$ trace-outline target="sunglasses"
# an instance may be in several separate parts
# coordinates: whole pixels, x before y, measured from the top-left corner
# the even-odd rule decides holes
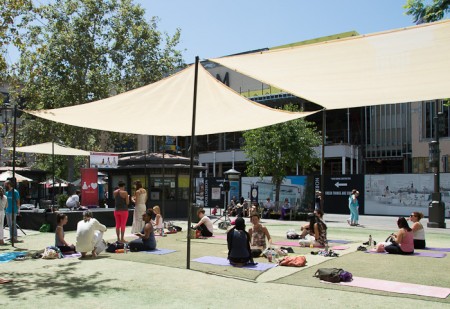
[[[410,217],[415,217],[415,215],[411,214]]]

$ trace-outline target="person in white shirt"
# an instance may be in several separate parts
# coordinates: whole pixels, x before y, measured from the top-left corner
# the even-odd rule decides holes
[[[66,202],[66,206],[70,209],[75,209],[80,207],[79,197],[81,193],[80,190],[76,190],[75,194],[74,194],[68,198]]]
[[[7,208],[7,204],[8,204],[7,198],[2,187],[0,187],[0,245],[4,245],[4,227],[5,209]]]
[[[106,226],[100,223],[95,219],[94,219],[91,211],[85,211],[83,214],[83,220],[79,221],[77,225],[76,242],[76,247],[78,251],[82,253],[82,257],[85,257],[87,252],[91,252],[93,257],[95,257],[102,251],[106,248],[106,244],[104,244],[103,237],[103,233],[107,231]]]
[[[205,215],[205,211],[204,209],[200,209],[197,214],[200,220],[197,224],[193,226],[193,229],[197,229],[201,231],[201,235],[205,237],[209,237],[213,236],[213,224],[209,217]]]

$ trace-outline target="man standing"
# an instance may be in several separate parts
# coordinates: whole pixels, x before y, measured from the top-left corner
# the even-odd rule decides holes
[[[7,198],[8,202],[5,212],[10,234],[10,240],[15,242],[19,242],[17,238],[17,230],[15,222],[16,222],[16,218],[20,211],[20,196],[18,190],[14,189],[11,181],[7,180],[4,185],[6,193],[5,194]],[[13,204],[13,194],[14,196],[14,206]],[[15,208],[13,212],[13,207]],[[14,212],[14,217],[12,216]]]
[[[74,194],[68,198],[66,202],[66,206],[70,209],[78,209],[80,206],[79,197],[80,199],[80,194],[81,194],[80,190],[76,190]]]

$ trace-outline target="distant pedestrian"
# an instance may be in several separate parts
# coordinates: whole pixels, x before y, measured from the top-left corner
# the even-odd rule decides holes
[[[359,192],[355,189],[353,189],[351,194],[349,198],[350,219],[347,220],[348,224],[352,226],[356,226],[360,224],[358,223],[359,219],[359,204],[358,200]]]
[[[19,242],[17,238],[17,227],[15,223],[15,220],[20,211],[20,197],[19,192],[15,189],[13,184],[11,181],[7,180],[4,184],[6,192],[5,194],[8,201],[7,206],[5,212],[8,225],[9,226],[10,240],[15,242],[15,243]],[[14,196],[14,206],[13,203],[13,194]],[[14,212],[14,217],[13,215]]]
[[[317,211],[321,209],[322,194],[321,191],[316,191],[315,196],[315,209],[313,210]]]

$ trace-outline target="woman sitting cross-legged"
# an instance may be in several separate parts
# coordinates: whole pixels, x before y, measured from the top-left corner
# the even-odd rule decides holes
[[[235,226],[229,230],[227,234],[228,254],[228,259],[231,265],[240,267],[244,266],[248,263],[254,263],[251,253],[250,244],[250,238],[249,234],[245,231],[245,221],[242,217],[238,217],[235,222]]]
[[[150,208],[143,215],[143,220],[145,223],[143,230],[139,233],[135,233],[139,238],[132,241],[128,244],[130,251],[136,252],[137,251],[147,251],[156,249],[156,242],[153,225],[151,221],[153,212]]]
[[[62,213],[58,213],[57,216],[57,225],[55,231],[55,246],[59,248],[62,253],[68,253],[73,252],[73,254],[76,250],[74,245],[72,244],[69,245],[65,240],[65,235],[63,226],[67,224],[68,220],[68,216],[67,215]]]
[[[408,223],[404,217],[400,217],[397,222],[399,230],[397,233],[392,235],[392,243],[388,245],[384,248],[388,253],[393,254],[401,254],[406,255],[414,253],[414,236],[412,230],[409,226]]]
[[[413,212],[410,216],[410,221],[413,222],[411,228],[413,232],[414,236],[414,249],[425,249],[426,245],[425,238],[425,232],[423,226],[420,222],[420,220],[425,216],[420,212]]]
[[[311,231],[310,232],[311,236],[307,239],[300,239],[298,243],[302,246],[310,246],[311,244],[316,247],[320,247],[327,246],[328,241],[327,240],[327,226],[319,216],[315,214],[309,214],[308,216],[310,219],[309,227]]]

